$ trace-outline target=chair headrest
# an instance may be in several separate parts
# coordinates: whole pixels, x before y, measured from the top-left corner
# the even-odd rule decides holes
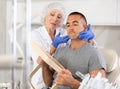
[[[100,48],[100,51],[105,60],[106,64],[106,68],[107,66],[106,71],[107,72],[111,72],[117,67],[118,61],[118,56],[115,50],[111,49],[102,48],[101,50]]]

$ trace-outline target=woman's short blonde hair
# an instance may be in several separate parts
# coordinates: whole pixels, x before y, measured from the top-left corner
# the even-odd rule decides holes
[[[60,24],[60,27],[62,25],[65,18],[65,10],[64,6],[60,3],[56,2],[52,3],[51,3],[46,6],[43,10],[41,18],[41,24],[44,25],[44,23],[46,16],[49,12],[49,11],[53,9],[57,9],[61,11],[62,13],[62,20]]]

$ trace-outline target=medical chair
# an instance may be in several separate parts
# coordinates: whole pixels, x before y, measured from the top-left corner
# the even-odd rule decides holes
[[[107,67],[106,69],[107,75],[107,79],[108,77],[109,82],[119,85],[120,85],[120,59],[115,50],[112,49],[102,48],[100,49],[99,49],[101,53],[105,60],[107,66],[105,67]]]

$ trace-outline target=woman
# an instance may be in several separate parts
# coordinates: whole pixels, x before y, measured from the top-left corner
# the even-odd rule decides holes
[[[65,18],[65,8],[59,3],[52,3],[50,4],[44,9],[42,14],[43,14],[42,20],[41,20],[43,24],[42,25],[41,27],[37,29],[32,32],[32,40],[34,41],[43,48],[43,49],[51,54],[53,53],[58,46],[61,47],[65,45],[66,45],[67,41],[69,40],[68,36],[64,36],[66,35],[66,32],[62,27],[63,22]],[[32,82],[34,86],[43,82],[41,70],[41,68],[33,77],[34,80]],[[32,58],[34,63],[33,67],[34,67],[38,64],[41,64],[41,59],[37,53],[33,50],[32,51]],[[91,31],[88,30],[88,32],[86,31],[82,36],[82,33],[80,34],[81,36],[80,38],[84,39],[85,38],[85,34],[88,38],[90,38],[88,34],[90,34],[91,37],[92,35],[92,40],[94,36],[93,32],[91,36]],[[52,47],[51,45],[52,43]]]
[[[67,33],[66,32],[63,28],[62,30],[62,24],[64,20],[65,16],[65,10],[63,6],[59,3],[52,3],[50,4],[46,7],[45,8],[43,11],[42,16],[43,14],[41,21],[42,21],[42,25],[41,27],[37,29],[32,31],[32,40],[36,42],[39,45],[46,51],[50,53],[50,47],[53,39],[55,38],[56,34],[60,33],[62,37],[63,36]],[[35,87],[38,84],[43,82],[42,76],[41,69],[33,76],[33,80],[32,82]],[[36,67],[37,64],[40,63],[41,60],[37,53],[38,52],[35,52],[32,48],[32,58],[34,63],[33,67]],[[67,38],[66,42],[68,40]]]

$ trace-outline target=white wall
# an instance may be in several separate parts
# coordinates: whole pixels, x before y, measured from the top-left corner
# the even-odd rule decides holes
[[[0,54],[5,54],[5,49],[6,39],[5,41],[6,37],[6,1],[4,0],[0,0],[0,13],[1,11],[0,16]],[[4,49],[3,50],[3,48],[4,48]]]
[[[89,23],[91,23],[93,25],[118,25],[118,19],[117,15],[119,14],[118,0],[33,0],[32,3],[32,17],[36,16],[37,15],[42,15],[42,11],[44,7],[48,4],[52,2],[60,2],[64,6],[66,10],[66,14],[70,13],[72,11],[79,11],[83,13],[83,15],[84,13]],[[38,22],[41,20],[39,19],[40,17],[36,18],[34,21],[34,22]]]
[[[95,39],[97,43],[98,46],[101,46],[106,48],[110,48],[116,50],[116,51],[120,57],[120,26],[92,26],[92,29],[95,34]]]

